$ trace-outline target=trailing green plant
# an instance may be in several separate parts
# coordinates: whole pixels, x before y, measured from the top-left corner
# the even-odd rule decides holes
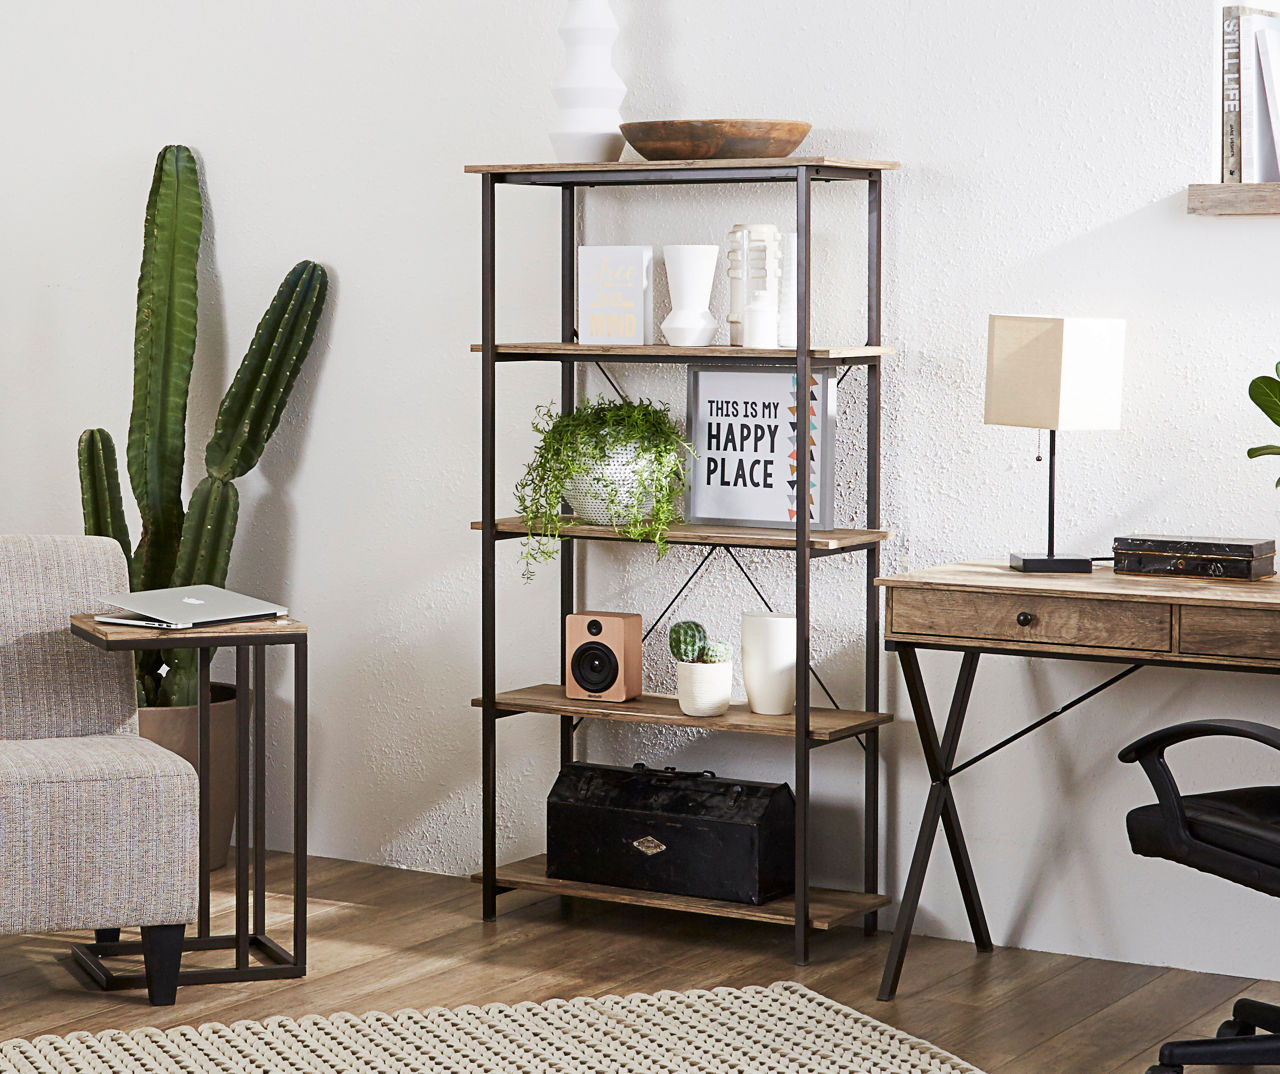
[[[675,424],[667,407],[647,400],[611,402],[603,398],[583,404],[570,413],[558,413],[550,406],[538,406],[532,426],[541,438],[533,458],[515,488],[517,508],[528,530],[522,554],[525,580],[531,579],[534,564],[555,558],[566,519],[561,510],[568,489],[574,478],[595,475],[596,486],[604,492],[609,514],[618,533],[635,540],[654,542],[660,557],[667,551],[666,535],[671,525],[681,519],[679,504],[687,485],[686,457],[693,451]],[[623,489],[601,470],[610,453],[631,448],[635,450],[634,485]]]
[[[673,624],[669,631],[669,648],[674,658],[681,663],[727,663],[732,661],[732,648],[728,642],[708,640],[707,632],[700,623],[693,621],[683,621]]]
[[[1275,377],[1265,375],[1254,378],[1250,383],[1248,393],[1251,400],[1274,424],[1280,426],[1280,381]],[[1280,445],[1271,444],[1249,448],[1247,454],[1250,459],[1266,456],[1280,456]],[[1280,363],[1277,363],[1276,372],[1280,377]],[[1276,482],[1276,487],[1280,489],[1280,477]]]
[[[327,271],[312,261],[299,262],[286,276],[259,324],[247,352],[218,409],[213,434],[205,450],[205,475],[195,488],[185,512],[181,504],[188,392],[196,343],[197,265],[203,218],[198,165],[189,148],[170,145],[159,153],[147,204],[135,328],[133,401],[126,456],[127,471],[142,521],[142,534],[133,552],[122,503],[114,443],[105,429],[88,429],[80,436],[78,455],[85,533],[117,539],[127,557],[132,590],[201,584],[224,585],[238,516],[238,495],[233,480],[253,469],[277,426],[313,340],[327,292]],[[148,705],[182,705],[196,702],[196,650],[138,653],[138,703]]]

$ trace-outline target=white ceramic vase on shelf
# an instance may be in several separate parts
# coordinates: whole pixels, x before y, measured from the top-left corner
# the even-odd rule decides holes
[[[755,713],[775,715],[790,713],[794,710],[796,665],[796,620],[794,616],[771,613],[743,613],[741,623],[741,649],[743,676],[750,709]]]
[[[559,161],[577,163],[618,161],[624,146],[619,107],[626,93],[625,85],[612,66],[612,48],[619,27],[607,0],[569,0],[559,30],[566,49],[565,67],[551,89],[559,109],[556,125],[549,135]]]
[[[732,682],[732,663],[726,661],[714,663],[695,663],[677,662],[677,700],[682,713],[694,717],[708,717],[722,715],[729,710]]]
[[[663,334],[668,344],[679,347],[705,347],[712,343],[718,326],[715,318],[708,309],[720,247],[713,245],[671,245],[663,247],[663,251],[672,308],[662,323]]]
[[[737,225],[728,234],[728,248],[730,299],[729,327],[731,345],[758,348],[776,348],[778,344],[778,301],[781,270],[781,236],[777,227],[771,224]]]
[[[797,278],[796,274],[797,240],[797,233],[791,232],[782,234],[781,249],[781,268],[778,317],[778,344],[781,348],[794,350],[797,345]]]

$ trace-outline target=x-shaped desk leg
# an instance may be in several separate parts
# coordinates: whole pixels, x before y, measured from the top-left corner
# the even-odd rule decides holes
[[[899,643],[898,653],[931,784],[881,984],[879,999],[886,1002],[895,996],[939,822],[943,826],[977,949],[987,953],[993,948],[950,784],[950,775],[971,694],[979,654],[968,650],[963,657],[946,725],[939,740],[914,647]]]

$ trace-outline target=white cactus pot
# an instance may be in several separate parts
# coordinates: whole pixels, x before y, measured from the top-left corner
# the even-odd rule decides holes
[[[722,715],[727,712],[730,704],[732,681],[732,662],[696,663],[677,662],[677,696],[680,709],[685,715],[695,717],[708,717]]]
[[[628,504],[638,492],[640,484],[639,474],[644,464],[639,449],[634,445],[626,445],[608,451],[604,459],[594,470],[572,477],[566,484],[564,496],[577,517],[587,522],[598,525],[618,525],[625,521],[625,516],[617,515],[610,509],[609,495],[611,487],[622,504]],[[641,514],[646,517],[652,510],[652,496],[642,505]]]

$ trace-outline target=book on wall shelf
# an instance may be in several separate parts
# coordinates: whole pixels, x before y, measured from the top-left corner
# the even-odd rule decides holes
[[[1227,6],[1222,11],[1222,183],[1280,182],[1280,124],[1274,121],[1280,119],[1280,14],[1246,6]]]

